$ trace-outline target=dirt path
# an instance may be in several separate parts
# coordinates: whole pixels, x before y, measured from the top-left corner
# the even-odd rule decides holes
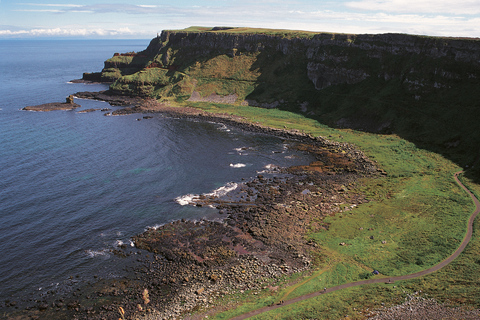
[[[417,278],[437,271],[450,263],[460,255],[460,254],[465,248],[471,239],[473,231],[473,223],[480,210],[480,201],[459,181],[458,176],[464,171],[460,171],[454,174],[454,178],[457,184],[468,193],[474,202],[475,206],[475,210],[470,217],[467,228],[467,232],[463,240],[460,245],[454,253],[438,264],[432,267],[422,271],[406,275],[387,278],[379,278],[371,279],[349,283],[347,283],[309,294],[285,301],[281,304],[278,304],[261,308],[233,318],[235,320],[246,319],[253,316],[288,305],[292,304],[328,293],[343,289],[367,284],[378,283],[392,283],[396,281]]]

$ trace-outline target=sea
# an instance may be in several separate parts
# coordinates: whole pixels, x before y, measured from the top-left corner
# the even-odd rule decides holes
[[[81,91],[99,91],[109,88],[104,84],[87,84],[70,82],[82,77],[83,72],[101,71],[103,62],[117,53],[145,50],[150,40],[0,40],[0,302],[27,299],[41,293],[59,290],[75,281],[93,281],[94,277],[113,278],[123,276],[122,259],[111,252],[122,245],[132,246],[131,237],[153,227],[180,219],[223,219],[215,208],[187,205],[190,196],[233,190],[238,184],[255,176],[273,166],[287,166],[309,163],[310,157],[288,147],[288,142],[266,135],[249,133],[223,124],[171,118],[156,114],[150,119],[143,119],[142,115],[104,116],[104,112],[78,113],[87,108],[117,108],[101,101],[74,99],[82,107],[78,110],[42,112],[23,111],[22,107],[52,102],[63,102],[68,95]]]

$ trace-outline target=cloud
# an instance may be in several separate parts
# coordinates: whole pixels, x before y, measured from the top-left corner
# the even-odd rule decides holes
[[[350,33],[384,33],[389,32],[419,34],[442,36],[463,36],[476,37],[480,36],[480,16],[480,0],[457,0],[454,6],[446,0],[349,0],[337,3],[328,9],[316,4],[312,7],[302,2],[265,0],[224,1],[220,0],[214,4],[211,0],[192,6],[181,5],[117,4],[98,4],[88,5],[66,4],[40,4],[24,3],[22,9],[27,11],[44,12],[37,15],[43,18],[29,28],[21,27],[22,30],[6,27],[0,32],[0,36],[13,36],[15,32],[24,36],[125,37],[150,37],[150,32],[154,34],[163,29],[180,29],[193,25],[216,26],[220,25],[288,29]],[[50,14],[78,14],[70,21],[78,21],[80,28],[56,26],[56,19],[44,17]],[[90,21],[98,21],[99,28],[80,24],[85,16]],[[119,29],[118,21],[122,21],[122,25],[130,28]],[[113,14],[106,19],[104,14]],[[82,16],[82,12],[91,14]]]
[[[58,28],[37,28],[26,30],[0,30],[0,37],[4,36],[5,37],[109,37],[130,36],[135,33],[127,27],[115,29],[91,28],[74,28],[70,27],[62,28]]]
[[[449,0],[362,0],[347,2],[345,5],[350,8],[368,11],[379,11],[395,13],[412,13],[437,14],[441,13],[445,14],[464,15],[474,15],[480,13],[480,1],[474,0],[457,0],[453,1]]]
[[[81,7],[84,5],[72,4],[48,4],[30,3],[21,3],[18,5],[34,6],[38,6],[55,7]]]
[[[155,5],[144,5],[122,4],[119,3],[115,4],[99,4],[89,5],[67,4],[47,4],[25,3],[20,4],[20,5],[32,7],[53,7],[56,9],[38,9],[34,8],[28,9],[18,9],[14,11],[42,12],[48,12],[63,13],[76,12],[113,13],[120,12],[132,14],[159,13],[161,13],[161,6]]]

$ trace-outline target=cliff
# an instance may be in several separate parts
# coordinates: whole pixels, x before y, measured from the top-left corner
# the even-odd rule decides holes
[[[191,103],[201,101],[220,103],[246,104],[263,107],[274,107],[302,113],[328,125],[351,128],[379,133],[395,133],[422,146],[444,154],[463,166],[475,164],[479,155],[480,136],[475,119],[480,119],[480,104],[476,96],[480,83],[480,40],[474,39],[444,38],[395,34],[364,35],[299,32],[280,30],[262,30],[242,28],[191,28],[180,31],[165,31],[158,37],[153,39],[145,50],[139,53],[118,54],[105,62],[101,78],[112,81],[111,90],[123,95],[150,96],[159,99]]]

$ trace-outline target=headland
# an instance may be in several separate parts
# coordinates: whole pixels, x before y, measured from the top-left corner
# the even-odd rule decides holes
[[[468,94],[457,96],[460,89],[465,92],[477,85],[479,45],[477,39],[451,39],[402,35],[351,35],[229,28],[192,28],[178,31],[165,31],[151,42],[147,49],[138,53],[117,54],[106,62],[103,72],[88,76],[89,80],[112,82],[109,91],[98,93],[75,93],[76,97],[98,99],[125,107],[108,114],[153,113],[219,121],[248,130],[276,135],[292,141],[292,146],[313,153],[316,162],[293,168],[279,168],[241,183],[235,192],[224,198],[198,197],[191,205],[214,205],[226,218],[221,222],[176,221],[133,237],[142,258],[137,258],[130,277],[119,280],[103,280],[83,290],[72,300],[42,301],[33,309],[35,316],[53,318],[99,319],[113,317],[174,318],[217,313],[244,305],[255,308],[252,297],[261,297],[260,304],[277,303],[279,299],[321,287],[372,277],[372,270],[380,270],[380,277],[411,273],[435,264],[453,252],[463,235],[469,204],[449,181],[459,166],[417,146],[438,152],[462,165],[475,165],[477,154],[468,151],[478,137],[466,119],[476,114]],[[362,289],[362,297],[375,297],[375,302],[354,300],[361,292],[350,293],[351,309],[343,304],[338,310],[348,310],[358,318],[367,318],[370,305],[378,309],[382,294],[399,304],[406,295],[420,288],[442,299],[460,296],[458,302],[478,307],[478,301],[472,295],[475,287],[455,284],[450,294],[441,294],[434,289],[449,287],[441,270],[437,275],[402,284],[401,290],[383,286]],[[296,310],[286,309],[289,314],[319,314],[307,303]],[[301,292],[282,289],[282,278],[288,284],[297,281]],[[131,249],[125,248],[116,253],[127,258],[138,257]],[[318,126],[318,122],[332,126],[359,130],[332,130]],[[475,180],[468,185],[478,192],[475,169],[467,173]],[[268,117],[280,117],[275,129]],[[323,300],[334,319],[334,306]],[[463,262],[474,254],[467,247]],[[474,268],[468,261],[468,267],[451,266],[460,270]],[[457,118],[447,129],[441,124]],[[358,131],[374,132],[381,135],[364,134]],[[303,281],[297,275],[305,275],[308,279]],[[460,108],[450,108],[455,101]],[[301,114],[301,121],[292,114]],[[459,295],[462,289],[470,294]]]

